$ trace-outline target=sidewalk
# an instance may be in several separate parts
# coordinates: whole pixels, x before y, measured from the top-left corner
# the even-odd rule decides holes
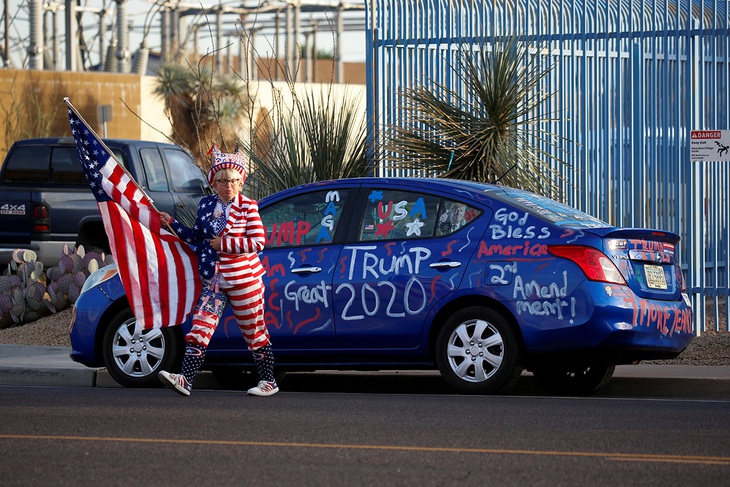
[[[730,367],[720,367],[677,365],[640,365],[618,366],[611,382],[595,396],[600,397],[650,397],[730,400]],[[0,344],[0,385],[60,386],[65,387],[119,387],[103,368],[89,368],[72,361],[69,356],[69,349],[62,347],[41,347]],[[295,382],[299,376],[311,380],[314,375],[361,376],[380,374],[391,378],[395,373],[399,379],[411,375],[422,377],[439,376],[437,371],[400,371],[396,373],[368,372],[349,372],[323,371],[314,373],[288,374],[286,380]],[[531,374],[525,373],[511,394],[542,395]],[[196,389],[216,389],[221,388],[210,374],[203,372],[196,379]]]

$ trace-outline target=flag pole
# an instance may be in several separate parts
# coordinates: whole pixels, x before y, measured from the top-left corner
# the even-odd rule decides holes
[[[153,200],[144,190],[129,172],[126,167],[122,164],[113,152],[104,142],[80,113],[72,104],[69,97],[64,97],[63,100],[67,105],[91,132],[101,145],[127,175],[134,183],[148,201],[153,210],[154,210],[159,214],[160,212],[154,204]],[[177,234],[168,222],[166,226],[177,238]]]

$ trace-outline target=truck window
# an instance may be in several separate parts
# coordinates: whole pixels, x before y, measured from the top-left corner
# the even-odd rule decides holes
[[[165,155],[168,162],[170,172],[176,176],[173,179],[173,190],[176,192],[194,192],[199,193],[207,187],[207,181],[201,170],[189,155],[183,151],[172,149],[164,149]]]
[[[54,147],[52,151],[51,161],[50,178],[51,182],[63,184],[78,184],[83,185],[88,184],[80,163],[78,153],[75,146],[63,146],[61,147]]]
[[[126,156],[123,150],[119,148],[110,148],[112,152],[113,152],[117,159],[117,160],[123,167],[128,168],[127,159],[126,161]]]
[[[61,145],[26,145],[16,147],[8,157],[6,163],[7,167],[4,174],[4,180],[9,182],[26,183],[53,183],[61,185],[87,185],[88,183],[83,172],[76,147],[72,145],[63,144]],[[126,161],[122,149],[114,148],[113,151],[119,161],[126,167]]]
[[[156,148],[149,148],[145,149],[140,149],[140,155],[142,160],[142,164],[147,178],[147,188],[151,191],[168,191],[168,183],[160,153]]]
[[[4,180],[9,182],[30,183],[47,182],[49,178],[49,173],[51,149],[49,146],[21,146],[14,149],[5,163]]]

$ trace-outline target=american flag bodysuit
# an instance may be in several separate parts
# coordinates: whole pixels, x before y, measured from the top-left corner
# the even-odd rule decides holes
[[[216,195],[206,196],[200,202],[194,227],[190,229],[173,219],[172,227],[183,240],[194,246],[199,260],[199,270],[204,282],[204,289],[195,310],[191,331],[185,336],[188,344],[207,348],[225,306],[230,302],[235,317],[250,350],[255,350],[270,344],[270,337],[264,321],[264,286],[262,278],[265,272],[256,253],[263,249],[265,241],[265,230],[259,215],[257,203],[239,193],[227,204],[223,204]],[[207,241],[216,236],[221,236],[221,252],[216,252]]]

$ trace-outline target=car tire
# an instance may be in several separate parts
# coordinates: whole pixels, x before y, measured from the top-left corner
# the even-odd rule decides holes
[[[518,340],[512,327],[502,315],[493,309],[475,306],[460,310],[450,317],[440,332],[437,342],[436,357],[439,369],[446,382],[459,393],[476,394],[488,394],[505,392],[515,384],[521,375],[522,369],[520,365],[520,351]]]
[[[606,385],[611,379],[615,369],[615,365],[596,363],[597,364],[536,367],[533,374],[537,382],[548,392],[552,394],[579,395],[591,395]]]
[[[105,331],[102,344],[103,348],[103,359],[109,375],[117,382],[124,387],[140,387],[161,386],[157,376],[161,370],[173,371],[177,372],[180,367],[185,348],[184,339],[177,327],[144,330],[139,327],[131,309],[127,308],[118,312],[110,321]]]

